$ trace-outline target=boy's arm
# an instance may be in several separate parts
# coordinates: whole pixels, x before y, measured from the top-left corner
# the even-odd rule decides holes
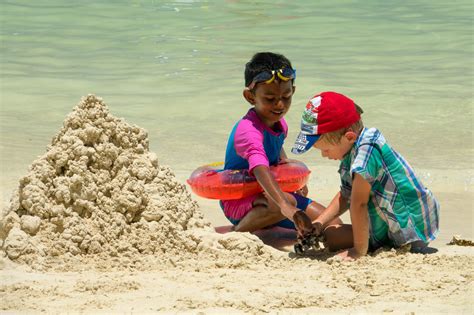
[[[350,259],[356,259],[367,254],[369,239],[369,224],[368,205],[367,207],[371,189],[371,185],[359,174],[355,173],[353,179],[351,197],[350,213],[352,225],[354,247],[340,254],[343,258]]]
[[[309,218],[304,212],[300,211],[288,202],[283,191],[280,188],[267,166],[260,165],[253,168],[253,173],[266,194],[267,198],[271,198],[273,202],[277,204],[280,209],[281,213],[289,219],[293,221],[297,229],[299,235],[305,236],[313,232],[313,227]]]
[[[322,227],[326,226],[327,223],[331,221],[335,218],[341,215],[348,209],[348,205],[347,201],[341,194],[339,191],[328,206],[313,223],[315,225],[319,225]]]
[[[280,207],[282,214],[291,220],[293,220],[293,216],[298,210],[297,208],[292,206],[287,200],[283,192],[279,187],[268,167],[263,165],[259,165],[253,169],[253,173],[261,186],[264,190],[267,196]]]
[[[250,120],[242,120],[237,127],[234,137],[234,142],[236,153],[245,159],[249,162],[249,170],[252,171],[257,180],[266,193],[266,197],[270,199],[280,208],[280,212],[294,222],[297,228],[299,233],[305,234],[312,231],[312,226],[311,221],[304,212],[297,211],[297,209],[288,202],[284,193],[280,188],[270,171],[268,158],[264,146],[264,132],[256,128]],[[280,150],[280,157],[286,157],[284,150]],[[303,220],[295,220],[295,216],[297,219],[302,217]]]
[[[309,191],[306,184],[303,187],[296,191],[294,192],[302,196],[307,197]],[[289,160],[283,147],[282,148],[280,152],[280,163],[287,163]]]

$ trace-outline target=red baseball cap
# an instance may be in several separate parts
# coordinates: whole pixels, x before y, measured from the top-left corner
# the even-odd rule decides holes
[[[309,150],[322,134],[335,131],[340,129],[349,127],[360,119],[360,115],[357,111],[355,103],[349,98],[341,94],[334,92],[322,92],[312,97],[307,104],[302,116],[301,123],[301,131],[298,136],[292,149],[292,153],[297,154],[301,154]]]

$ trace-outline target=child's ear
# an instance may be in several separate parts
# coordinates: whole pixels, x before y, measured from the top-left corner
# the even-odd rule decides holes
[[[250,104],[255,105],[255,95],[247,88],[246,87],[243,91],[243,95],[244,97]]]
[[[346,138],[350,143],[354,143],[357,139],[357,137],[358,137],[356,133],[350,130],[351,131],[347,131],[344,135]]]

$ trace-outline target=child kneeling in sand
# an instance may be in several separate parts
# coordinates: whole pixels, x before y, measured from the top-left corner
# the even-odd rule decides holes
[[[394,247],[411,244],[412,252],[423,252],[430,241],[434,240],[438,233],[439,215],[439,204],[433,195],[421,182],[405,159],[389,146],[380,131],[375,128],[364,128],[361,118],[362,109],[346,96],[333,92],[323,92],[310,99],[302,116],[301,131],[291,152],[301,154],[313,147],[321,151],[322,157],[341,161],[339,169],[341,180],[341,188],[329,205],[317,219],[313,221],[313,233],[317,235],[323,234],[327,237],[338,237],[341,244],[353,244],[351,248],[339,254],[346,259],[355,259],[365,255],[369,251],[386,245]],[[330,221],[344,213],[349,208],[352,225],[322,228]],[[344,248],[331,248],[335,250]]]
[[[306,186],[298,193],[286,193],[281,190],[268,167],[284,162],[287,158],[282,144],[287,135],[288,127],[284,117],[290,107],[295,88],[294,84],[295,72],[289,60],[282,55],[268,52],[256,53],[245,66],[245,88],[243,92],[244,99],[253,107],[235,125],[229,137],[225,158],[224,170],[235,170],[248,169],[255,177],[266,193],[259,194],[236,200],[221,200],[220,204],[226,217],[234,226],[232,230],[242,232],[251,232],[274,225],[295,229],[301,231],[305,222],[315,220],[325,207],[305,197],[307,193]],[[342,223],[339,218],[327,221],[329,225],[336,225]]]

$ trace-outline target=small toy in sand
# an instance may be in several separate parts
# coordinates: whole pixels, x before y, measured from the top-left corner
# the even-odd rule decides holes
[[[459,235],[455,235],[451,238],[453,239],[446,245],[450,245],[467,246],[474,246],[474,241],[467,239],[461,238],[461,236]]]

